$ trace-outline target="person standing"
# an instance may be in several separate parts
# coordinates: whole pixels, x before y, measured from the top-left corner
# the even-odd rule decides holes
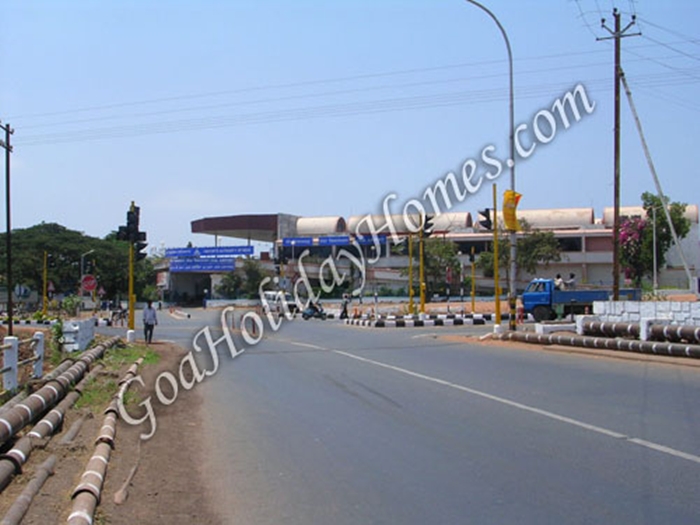
[[[158,324],[156,311],[152,304],[152,300],[149,300],[145,309],[144,307],[143,314],[144,335],[146,344],[150,344],[152,341],[154,326]]]

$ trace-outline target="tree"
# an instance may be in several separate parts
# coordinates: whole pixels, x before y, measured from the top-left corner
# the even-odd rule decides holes
[[[686,204],[677,202],[669,203],[668,199],[663,200],[659,197],[646,191],[641,197],[646,216],[627,218],[621,222],[620,241],[621,264],[627,276],[632,279],[636,286],[640,286],[643,277],[651,276],[653,272],[654,250],[654,230],[656,230],[656,258],[658,267],[662,267],[666,261],[666,255],[673,242],[673,237],[663,209],[665,205],[668,209],[673,226],[679,239],[685,238],[690,230],[690,222],[685,216]],[[656,218],[654,229],[654,214]]]
[[[536,273],[539,266],[543,265],[546,267],[553,262],[561,261],[561,247],[553,232],[533,229],[525,220],[520,220],[521,232],[517,239],[516,248],[516,263],[518,272],[523,270],[531,274]],[[508,236],[499,235],[499,269],[507,270],[510,264],[510,242]],[[483,273],[484,277],[494,277],[493,253],[489,251],[480,253],[476,265]],[[499,272],[500,276],[504,274]]]
[[[217,294],[226,298],[236,298],[241,290],[243,284],[243,280],[241,276],[234,272],[230,272],[223,277],[219,285],[216,286],[215,290]]]
[[[458,282],[460,273],[460,262],[457,255],[457,245],[453,242],[437,237],[432,237],[424,240],[424,268],[427,292],[429,296],[440,291],[445,291],[448,284],[448,275],[452,276],[451,282]]]
[[[28,228],[12,230],[13,283],[23,284],[34,290],[41,292],[43,288],[44,251],[48,253],[48,278],[54,285],[56,293],[68,295],[79,292],[81,270],[80,265],[82,254],[95,250],[83,259],[84,264],[92,266],[92,271],[98,279],[99,286],[105,289],[106,297],[115,297],[119,294],[127,295],[128,286],[128,242],[117,241],[115,232],[110,233],[103,239],[87,236],[80,232],[67,229],[57,223],[42,223]],[[147,285],[155,282],[155,273],[151,261],[145,259],[135,264],[135,292],[139,297]],[[6,266],[5,235],[0,233],[0,268]]]
[[[252,259],[245,259],[243,266],[244,279],[241,289],[242,293],[247,297],[252,299],[257,297],[259,291],[258,289],[261,282],[268,274],[268,273],[264,271],[259,261]]]

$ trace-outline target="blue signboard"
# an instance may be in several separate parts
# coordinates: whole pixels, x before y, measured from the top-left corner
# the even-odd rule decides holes
[[[345,246],[350,244],[350,236],[328,236],[326,237],[319,237],[319,246]]]
[[[219,247],[210,247],[176,248],[165,249],[165,257],[170,258],[184,258],[207,257],[221,257],[243,255],[253,255],[254,251],[254,246],[223,246]]]
[[[200,272],[204,273],[219,272],[230,272],[235,270],[235,260],[231,258],[213,258],[211,259],[175,259],[170,262],[170,272],[175,273],[195,273]]]
[[[386,236],[378,236],[374,237],[368,234],[364,236],[356,236],[355,240],[356,240],[358,244],[363,245],[373,245],[377,243],[382,244],[386,244]]]
[[[293,238],[283,238],[283,247],[300,247],[313,246],[313,237],[295,237]]]

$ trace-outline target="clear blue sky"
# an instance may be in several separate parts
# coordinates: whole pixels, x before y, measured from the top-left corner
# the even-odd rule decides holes
[[[190,221],[204,217],[249,213],[349,216],[376,211],[386,193],[397,192],[402,200],[420,196],[424,189],[490,144],[507,152],[508,115],[506,51],[500,33],[484,12],[462,0],[192,1],[177,0],[33,1],[6,0],[0,8],[0,120],[15,127],[12,167],[12,227],[25,228],[46,220],[101,238],[125,222],[125,213],[132,199],[141,207],[141,223],[152,246],[212,245],[214,237],[191,234]],[[700,79],[700,3],[693,0],[519,0],[482,0],[501,20],[511,40],[515,64],[516,122],[526,122],[576,83],[585,84],[596,111],[516,166],[522,208],[594,207],[598,216],[613,200],[613,49],[610,41],[598,41],[601,14],[611,26],[614,5],[623,12],[623,24],[636,12],[641,36],[623,39],[623,63],[665,191],[672,200],[699,203],[697,120],[700,113],[697,84]],[[642,192],[654,189],[624,94],[622,102],[622,205],[637,205]],[[456,211],[472,211],[491,204],[490,186],[466,200]],[[507,171],[498,181],[499,191],[509,186]]]

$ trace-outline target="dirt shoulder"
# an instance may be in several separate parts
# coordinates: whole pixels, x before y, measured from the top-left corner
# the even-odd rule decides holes
[[[172,371],[176,376],[180,361],[185,352],[182,348],[166,343],[156,343],[149,347],[161,357],[158,363],[141,367],[140,373],[146,386],[137,388],[140,399],[132,401],[132,409],[136,418],[139,402],[151,395],[157,420],[157,430],[151,439],[144,441],[140,439],[140,434],[151,430],[147,425],[132,426],[120,420],[118,424],[115,445],[108,466],[100,504],[97,509],[95,524],[188,524],[195,523],[207,525],[220,523],[208,509],[206,490],[201,469],[204,452],[199,415],[202,401],[195,388],[190,391],[180,391],[176,402],[165,408],[154,397],[155,380],[162,371]],[[57,455],[56,473],[49,478],[36,498],[22,523],[37,524],[66,523],[72,507],[71,495],[94,451],[95,441],[104,418],[101,410],[74,408],[67,415],[62,431],[33,451],[22,472],[2,494],[0,501],[0,516],[4,514],[33,476],[36,468],[50,455]],[[74,441],[68,445],[59,445],[62,435],[82,416],[88,417]],[[137,464],[137,469],[128,487],[128,497],[123,504],[115,504],[115,495],[124,485],[131,471]],[[125,365],[118,373],[112,372],[115,381],[122,377],[129,365]]]

